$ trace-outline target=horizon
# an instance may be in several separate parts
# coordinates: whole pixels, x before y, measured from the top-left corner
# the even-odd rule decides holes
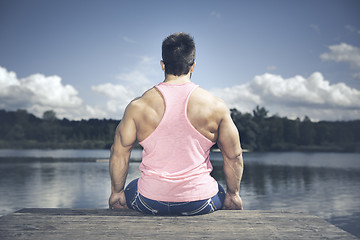
[[[55,113],[55,119],[60,121],[64,120],[73,121],[82,121],[97,120],[116,121],[120,121],[123,119],[119,118],[98,118],[94,117],[94,118],[69,119],[65,117],[58,117],[58,116],[55,111],[50,109],[45,111],[41,116],[38,116],[33,113],[29,112],[25,109],[21,109],[11,110],[0,109],[0,111],[12,112],[15,113],[19,111],[25,111],[27,114],[32,115],[39,119],[44,120],[45,120],[45,113],[50,111],[54,113]],[[292,121],[297,121],[303,122],[309,120],[313,123],[326,122],[351,122],[360,121],[360,117],[359,119],[343,120],[317,120],[319,121],[310,118],[310,117],[305,115],[303,118],[295,117],[297,118],[290,118],[287,116],[280,116],[277,114],[270,114],[270,116],[267,112],[267,115],[263,118],[267,118],[267,119],[271,118],[276,117],[289,120]],[[229,108],[229,110],[233,110],[233,109],[244,115],[245,114],[249,114],[253,117],[254,117],[254,113],[252,112],[256,109],[251,110],[253,111],[245,112],[239,111],[238,109],[234,108]],[[261,108],[264,106],[255,106]],[[265,110],[267,110],[266,107]]]

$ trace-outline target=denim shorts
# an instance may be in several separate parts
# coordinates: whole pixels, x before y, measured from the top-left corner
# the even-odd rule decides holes
[[[213,212],[222,208],[224,202],[225,196],[225,192],[222,186],[219,183],[218,186],[219,190],[217,194],[211,198],[196,201],[180,202],[171,202],[159,201],[150,199],[143,196],[138,192],[137,187],[138,179],[135,179],[127,185],[124,192],[126,197],[127,206],[131,209],[147,214],[160,215],[185,215],[183,216],[198,215],[205,214]]]

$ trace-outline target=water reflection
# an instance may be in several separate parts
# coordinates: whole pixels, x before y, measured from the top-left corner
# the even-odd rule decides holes
[[[316,215],[323,218],[339,227],[360,237],[360,193],[358,190],[360,186],[360,180],[359,155],[353,154],[306,154],[297,153],[293,154],[249,154],[244,157],[245,168],[241,188],[241,194],[245,208],[249,209],[302,211]],[[213,174],[214,178],[224,184],[221,162],[216,162]],[[302,158],[307,160],[302,162]]]
[[[360,180],[360,175],[358,170],[348,170],[320,168],[295,167],[287,166],[269,166],[258,164],[248,164],[244,173],[242,188],[242,192],[245,197],[245,204],[247,209],[279,209],[300,210],[316,214],[328,219],[334,214],[341,215],[346,215],[360,210],[360,204],[356,203],[360,196],[360,194],[354,187],[359,186]]]
[[[311,154],[291,153],[281,154],[273,153],[262,154],[253,153],[244,155],[245,168],[241,188],[241,195],[246,209],[280,210],[294,210],[307,212],[319,216],[360,237],[360,232],[358,228],[360,220],[360,194],[358,190],[360,186],[360,174],[359,155],[345,154]],[[17,161],[5,160],[0,162],[0,216],[25,207],[107,208],[107,201],[110,194],[110,180],[108,170],[108,163],[104,163],[77,161],[75,157],[72,162],[66,161]],[[211,155],[214,167],[212,175],[225,187],[225,181],[222,168],[221,155],[215,153]],[[131,162],[127,182],[140,176],[138,169],[139,162]],[[99,154],[100,158],[107,157]]]
[[[107,208],[107,198],[110,193],[110,181],[108,171],[108,166],[106,163],[86,162],[57,162],[53,163],[41,162],[31,162],[33,163],[0,164],[0,193],[1,197],[0,202],[0,216],[21,208],[28,207],[57,207],[92,208],[96,207],[103,208]]]

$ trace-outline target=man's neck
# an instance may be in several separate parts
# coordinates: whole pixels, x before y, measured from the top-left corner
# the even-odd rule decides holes
[[[177,76],[170,74],[166,74],[164,82],[171,84],[183,84],[188,82],[192,82],[190,80],[190,72],[189,74],[178,76]]]

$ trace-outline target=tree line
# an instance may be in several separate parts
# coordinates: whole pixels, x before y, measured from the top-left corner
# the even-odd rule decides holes
[[[54,149],[58,148],[69,149],[103,149],[110,148],[114,137],[114,132],[119,121],[118,120],[98,119],[93,119],[76,121],[65,119],[57,119],[55,111],[45,111],[43,117],[39,118],[30,113],[25,110],[10,111],[0,110],[0,148],[34,148],[45,149],[50,148]]]
[[[268,117],[268,111],[263,107],[258,106],[254,109],[252,114],[248,113],[242,113],[235,109],[231,109],[231,116],[240,134],[243,148],[253,151],[315,151],[348,152],[360,152],[360,120],[346,121],[326,121],[312,122],[310,118],[306,116],[301,121],[299,118],[292,120],[285,117],[280,117],[276,115]]]
[[[268,116],[268,111],[263,107],[257,106],[252,113],[243,113],[235,109],[231,109],[231,116],[240,134],[242,147],[250,151],[325,151],[360,152],[360,120],[346,121],[328,121],[312,122],[310,118],[306,117],[301,120],[298,118],[293,120],[286,117],[272,116]],[[36,148],[45,149],[50,148],[95,149],[109,149],[113,141],[115,130],[120,120],[107,119],[71,120],[65,119],[58,119],[54,111],[48,111],[44,112],[43,117],[39,118],[24,110],[10,111],[0,110],[0,148]],[[136,147],[140,147],[137,143]]]

